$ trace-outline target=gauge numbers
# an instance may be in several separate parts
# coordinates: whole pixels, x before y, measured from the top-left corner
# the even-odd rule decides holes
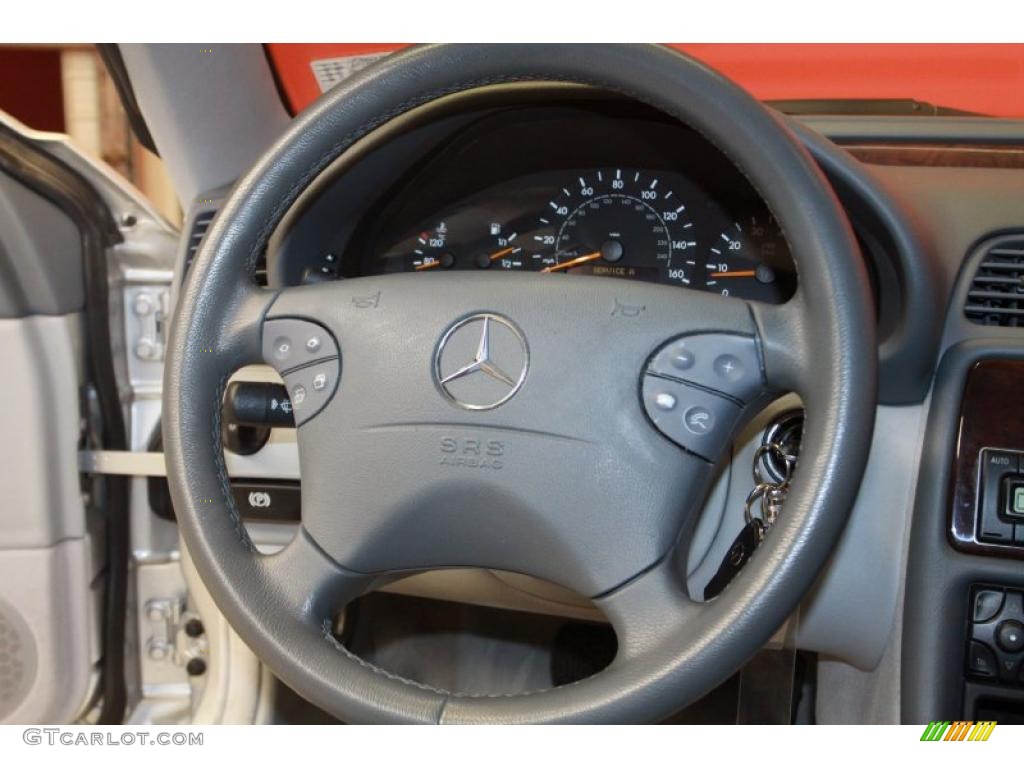
[[[492,221],[488,226],[488,247],[477,254],[475,261],[478,268],[488,269],[521,270],[528,267],[524,258],[523,248],[518,241],[518,232],[506,232],[502,224]]]
[[[504,182],[427,214],[379,257],[380,271],[434,274],[450,271],[531,272],[555,279],[567,274],[638,280],[706,291],[752,300],[780,303],[792,296],[797,281],[788,247],[780,227],[759,201],[742,199],[724,206],[691,180],[675,172],[610,166],[547,172]]]
[[[454,256],[446,249],[448,238],[448,225],[446,221],[442,220],[431,230],[422,231],[416,236],[411,259],[408,260],[413,271],[422,271],[442,267],[450,267],[454,265]]]
[[[539,229],[533,234],[529,258],[533,268],[543,272],[570,272],[685,285],[690,285],[692,272],[698,262],[688,252],[695,252],[697,243],[690,233],[693,227],[686,204],[656,176],[633,169],[607,168],[579,174],[561,188],[538,218]]]
[[[789,252],[780,227],[770,215],[750,215],[743,222],[735,221],[719,232],[708,247],[702,265],[704,272],[704,288],[728,296],[733,296],[776,303],[783,301],[792,293],[793,273],[785,268],[790,262]]]

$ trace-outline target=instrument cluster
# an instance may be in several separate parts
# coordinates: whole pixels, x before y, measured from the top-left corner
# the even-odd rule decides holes
[[[453,270],[526,271],[558,280],[577,275],[653,282],[773,303],[785,302],[796,290],[796,276],[789,245],[761,196],[723,154],[693,130],[641,105],[585,94],[557,92],[559,103],[544,103],[533,86],[522,93],[527,102],[436,116],[408,132],[400,130],[313,196],[309,206],[270,261],[272,277],[282,283],[407,272],[437,274]]]
[[[763,210],[751,210],[738,217],[730,214],[679,172],[620,166],[609,166],[539,173],[506,181],[481,191],[426,217],[369,263],[367,273],[479,270],[529,271],[545,274],[584,274],[661,283],[773,303],[784,301],[794,292],[795,275],[787,243],[772,216]]]

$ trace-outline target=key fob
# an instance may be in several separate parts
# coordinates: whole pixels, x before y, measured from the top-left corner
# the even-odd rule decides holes
[[[704,592],[704,600],[710,600],[720,594],[747,562],[763,538],[763,526],[760,520],[755,518],[742,529],[730,547],[724,559],[715,574],[706,586]]]

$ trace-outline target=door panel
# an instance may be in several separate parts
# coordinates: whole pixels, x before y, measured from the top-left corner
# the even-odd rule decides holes
[[[19,218],[22,206],[6,207],[0,219],[14,219],[15,226],[0,226],[0,272],[4,277],[0,298],[0,403],[0,625],[7,629],[0,636],[0,722],[32,723],[67,722],[77,716],[87,698],[98,657],[92,586],[96,581],[77,464],[80,435],[79,387],[84,383],[81,254],[77,229],[59,210],[8,178],[1,178],[0,187],[7,203],[14,199],[28,203],[29,216]],[[65,314],[42,314],[46,311],[72,310]]]
[[[108,718],[119,721],[124,709],[124,602],[126,558],[125,483],[86,478],[78,472],[78,450],[85,445],[104,447],[124,444],[124,430],[112,355],[107,267],[110,246],[119,239],[107,209],[93,188],[68,166],[50,156],[35,137],[22,132],[0,112],[0,522],[0,710],[0,723],[65,723],[75,720],[101,692]]]
[[[82,311],[84,304],[81,236],[73,221],[52,203],[8,176],[0,175],[0,292],[0,318],[20,317],[31,314],[60,315]]]

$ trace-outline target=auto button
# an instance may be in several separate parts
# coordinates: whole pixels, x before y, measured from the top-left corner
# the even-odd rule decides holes
[[[981,466],[978,506],[978,538],[985,542],[1012,544],[1014,539],[1014,524],[1003,516],[1004,506],[1001,502],[1005,486],[1004,481],[1019,473],[1018,455],[1012,451],[997,450],[985,448],[980,452],[979,459]]]

